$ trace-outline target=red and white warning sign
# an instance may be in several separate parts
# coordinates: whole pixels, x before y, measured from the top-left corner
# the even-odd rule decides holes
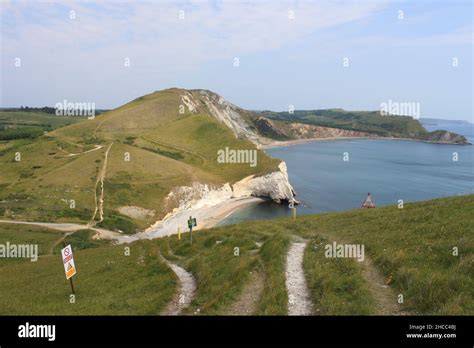
[[[62,257],[66,276],[67,280],[76,274],[76,270],[74,262],[72,250],[71,245],[67,245],[66,247],[61,250]]]

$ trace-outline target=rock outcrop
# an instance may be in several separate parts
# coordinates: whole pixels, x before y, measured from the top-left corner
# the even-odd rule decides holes
[[[371,133],[345,129],[328,127],[299,123],[292,123],[288,126],[289,130],[289,135],[297,139],[321,139],[326,138],[349,137],[377,137],[377,134]]]
[[[207,90],[192,90],[183,92],[186,93],[182,95],[182,100],[190,112],[196,113],[202,111],[212,116],[224,124],[233,131],[236,137],[248,140],[258,146],[262,144],[262,140],[264,140],[246,119],[246,111],[229,102],[222,97],[215,93]]]
[[[470,144],[464,136],[459,134],[443,130],[438,130],[431,132],[422,140],[425,140],[431,142],[446,144],[466,144],[466,145]]]
[[[286,164],[285,162],[281,162],[279,166],[279,171],[270,173],[266,175],[258,177],[250,176],[243,179],[233,185],[234,197],[254,196],[264,198],[268,198],[278,203],[285,201],[295,201],[295,193],[289,182]]]
[[[268,118],[262,116],[257,118],[254,122],[255,126],[260,134],[266,137],[277,140],[287,140],[291,137],[282,129],[276,125],[276,123]]]
[[[279,170],[262,176],[249,176],[237,182],[232,185],[228,183],[220,186],[195,182],[192,186],[180,186],[173,189],[166,198],[166,205],[174,208],[172,213],[189,209],[197,209],[206,206],[214,206],[232,198],[255,197],[270,199],[278,203],[293,201],[297,203],[295,197],[295,193],[288,179],[287,168],[285,162],[281,162],[279,166]]]
[[[204,206],[211,206],[216,205],[228,199],[233,197],[233,194],[231,185],[227,183],[220,186],[209,184],[203,184],[195,181],[191,186],[181,186],[173,188],[166,198],[166,205],[174,208],[173,212],[194,208],[200,208]]]

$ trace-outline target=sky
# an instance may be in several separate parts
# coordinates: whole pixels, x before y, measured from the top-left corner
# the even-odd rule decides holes
[[[472,0],[348,1],[135,1],[131,2],[111,1],[0,1],[0,107],[37,106],[52,106],[64,100],[71,102],[94,102],[98,109],[115,108],[142,95],[171,87],[210,89],[235,104],[246,109],[283,111],[292,106],[297,109],[343,108],[349,110],[380,110],[382,102],[419,103],[421,117],[473,120],[473,4]]]

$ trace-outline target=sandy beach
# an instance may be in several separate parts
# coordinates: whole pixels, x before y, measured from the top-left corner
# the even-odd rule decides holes
[[[335,137],[317,138],[299,139],[283,141],[274,141],[270,143],[261,146],[262,149],[287,146],[295,145],[300,144],[311,142],[326,141],[340,140],[361,139],[401,139],[399,138],[388,138],[373,136],[369,137]],[[409,138],[405,140],[410,140]]]
[[[230,198],[217,204],[179,211],[171,214],[144,231],[131,236],[123,235],[116,238],[118,243],[129,243],[141,239],[153,239],[178,234],[178,227],[181,233],[190,232],[186,222],[190,216],[197,219],[197,227],[193,228],[193,232],[202,229],[210,228],[215,226],[231,214],[249,204],[263,202],[263,199],[255,197],[242,197],[240,198]]]
[[[469,143],[465,144],[459,144],[447,142],[440,142],[408,138],[389,137],[375,136],[367,136],[365,137],[335,137],[317,138],[299,139],[284,141],[277,141],[271,142],[267,144],[261,145],[261,149],[265,149],[279,147],[283,147],[300,144],[312,142],[326,141],[343,140],[370,139],[375,140],[393,140],[414,141],[428,143],[433,144],[456,145],[473,145]]]

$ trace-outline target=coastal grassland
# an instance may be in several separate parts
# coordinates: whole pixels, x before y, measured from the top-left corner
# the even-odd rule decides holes
[[[11,110],[0,110],[0,125],[5,126],[28,126],[47,127],[56,129],[62,127],[79,122],[85,118],[70,116],[57,116],[54,114],[38,111],[29,112],[25,111]]]
[[[76,297],[75,303],[70,303],[70,286],[64,275],[64,269],[59,255],[41,256],[37,262],[24,262],[12,264],[0,268],[0,315],[117,315],[121,314],[136,315],[158,315],[172,299],[176,290],[177,281],[172,271],[160,260],[156,246],[151,243],[137,242],[130,246],[130,256],[125,256],[125,245],[105,246],[74,251],[74,255],[76,267],[78,272],[74,278]]]
[[[2,110],[0,110],[0,140],[27,139],[34,139],[42,135],[44,131],[48,131],[79,122],[85,118],[77,117],[59,117],[53,114],[39,111]]]
[[[339,315],[376,314],[373,295],[368,289],[370,279],[365,278],[357,261],[353,259],[330,259],[323,256],[324,245],[334,242],[364,244],[366,258],[370,258],[385,277],[385,283],[397,294],[404,294],[403,312],[410,314],[472,315],[474,299],[473,255],[474,251],[473,220],[474,194],[406,204],[402,210],[394,206],[374,209],[359,209],[346,212],[303,216],[265,221],[254,221],[193,232],[193,246],[189,245],[189,233],[183,233],[179,241],[176,235],[160,239],[139,241],[129,245],[97,245],[86,231],[71,235],[65,240],[73,245],[78,271],[75,281],[78,296],[75,306],[68,303],[69,290],[58,254],[44,255],[64,235],[24,226],[2,227],[2,239],[7,238],[11,241],[38,241],[43,254],[37,262],[9,262],[0,268],[0,294],[0,314],[157,314],[172,299],[177,290],[176,278],[159,257],[160,252],[169,260],[180,265],[193,274],[197,282],[197,291],[191,305],[184,313],[221,314],[238,298],[250,278],[250,272],[258,271],[264,275],[264,287],[255,314],[272,315],[283,315],[287,313],[288,298],[285,286],[285,259],[292,238],[303,238],[309,241],[304,257],[303,267],[315,310],[314,314]],[[132,249],[129,257],[124,256],[124,249],[128,246]],[[453,247],[458,247],[459,255],[453,255]],[[235,247],[239,247],[239,256],[235,256]]]
[[[257,243],[262,243],[267,237],[259,233],[247,233],[236,226],[227,228],[218,228],[201,233],[201,231],[193,232],[193,245],[189,241],[189,233],[183,233],[181,241],[174,236],[154,241],[158,245],[166,258],[180,265],[192,273],[196,280],[197,286],[195,297],[184,313],[191,314],[196,313],[208,315],[222,314],[231,303],[236,300],[251,273],[262,268],[258,255],[259,247]]]
[[[82,146],[86,145],[95,144],[103,144],[107,142],[107,139],[103,137],[97,135],[96,131],[102,121],[108,116],[110,112],[107,112],[98,116],[93,119],[85,119],[78,123],[57,129],[48,133],[48,136]]]
[[[170,90],[172,89],[148,94],[127,103],[115,109],[103,113],[90,120],[85,120],[81,123],[62,128],[50,133],[52,136],[66,138],[76,143],[82,144],[91,142],[119,140],[123,140],[128,137],[140,135],[148,130],[160,127],[165,127],[167,123],[183,116],[179,112],[179,107],[182,103],[180,93],[176,90]]]
[[[0,195],[0,217],[22,220],[45,221],[86,221],[90,219],[95,206],[94,195],[94,188],[97,175],[99,171],[99,164],[105,150],[101,149],[78,156],[66,157],[58,148],[56,141],[51,138],[40,138],[35,141],[5,150],[0,156],[0,164],[2,168],[0,176],[0,185],[2,189]],[[21,160],[15,161],[16,152],[20,152]],[[70,208],[69,202],[75,200],[75,208]]]
[[[21,225],[5,223],[0,223],[0,244],[4,245],[8,242],[11,244],[38,244],[38,255],[41,256],[51,254],[55,245],[64,238],[64,233],[37,226],[29,225]],[[30,259],[20,258],[0,258],[0,267],[10,265],[13,263],[26,262],[31,262]]]
[[[122,135],[126,135],[130,136],[142,133],[147,130],[165,126],[169,123],[183,116],[179,111],[179,107],[182,103],[180,91],[169,89],[145,95],[109,112],[103,114],[93,120],[95,124],[100,125],[100,127],[97,131],[97,135],[101,137],[112,137],[117,138]]]
[[[403,310],[415,314],[465,315],[474,313],[474,222],[472,218],[474,211],[474,195],[468,195],[406,204],[403,209],[393,206],[367,210],[360,209],[346,212],[299,217],[293,229],[295,233],[309,237],[319,235],[330,241],[364,244],[366,254],[383,273],[389,285],[404,297]],[[280,221],[290,228],[291,222]],[[453,248],[457,248],[458,252],[456,256]]]
[[[111,143],[104,178],[104,220],[101,227],[132,233],[139,229],[143,229],[162,218],[176,206],[177,202],[168,202],[164,199],[174,187],[191,185],[195,182],[220,185],[227,182],[232,183],[249,175],[260,175],[276,170],[280,161],[269,157],[258,149],[257,167],[250,167],[249,163],[231,164],[217,163],[217,151],[227,147],[237,150],[257,150],[251,142],[237,138],[231,130],[208,114],[180,113],[182,90],[168,89],[138,98],[118,108],[99,115],[92,119],[82,118],[76,123],[52,130],[34,140],[14,140],[0,145],[0,164],[2,168],[0,175],[0,218],[34,221],[59,221],[86,222],[92,219],[102,187],[98,180],[104,164],[106,151]],[[119,211],[123,207],[146,210],[150,213],[124,215]],[[14,161],[15,152],[21,153],[21,161]],[[71,210],[68,203],[74,199],[77,207]]]
[[[103,221],[99,222],[96,226],[107,230],[116,231],[120,233],[128,234],[132,234],[136,233],[139,229],[140,225],[133,220],[133,219],[129,217],[112,210],[105,210],[104,215]]]
[[[314,314],[325,315],[366,315],[375,313],[375,304],[366,282],[363,278],[360,267],[354,259],[334,258],[326,258],[324,252],[324,246],[330,242],[317,235],[308,245],[305,251],[304,258],[304,267],[307,283],[314,308]]]
[[[262,247],[261,254],[262,262],[264,266],[265,278],[263,293],[258,305],[257,314],[262,315],[286,315],[288,312],[288,296],[285,284],[285,273],[286,257],[290,241],[290,237],[287,230],[283,227],[276,225],[267,225],[265,230],[273,232]]]
[[[111,244],[111,240],[106,240],[94,239],[93,236],[97,233],[94,231],[85,229],[83,230],[79,230],[69,234],[65,234],[64,238],[61,239],[61,243],[57,243],[52,250],[54,254],[60,254],[60,251],[63,247],[62,241],[67,245],[71,244],[73,246],[73,250],[76,251],[85,249],[94,248]]]
[[[188,161],[195,166],[220,178],[221,182],[234,182],[239,180],[248,175],[262,175],[272,171],[276,170],[280,161],[269,157],[260,150],[257,150],[257,167],[252,167],[247,163],[223,164],[217,162],[217,156],[218,150],[223,150],[227,147],[236,150],[256,150],[255,145],[248,141],[236,138],[232,131],[222,124],[207,115],[197,114],[192,114],[187,117],[178,119],[167,124],[166,128],[157,129],[144,135],[144,139],[157,145],[166,146],[176,152],[181,153],[188,154]]]
[[[63,246],[62,242],[73,245],[73,251],[109,245],[112,243],[108,240],[102,240],[92,239],[96,232],[87,229],[75,231],[74,233],[68,233],[39,226],[22,224],[0,223],[0,244],[5,245],[8,241],[10,244],[17,244],[38,245],[38,255],[39,257],[55,254],[60,254],[60,250]],[[0,258],[0,266],[10,265],[13,262],[31,262],[29,258]]]
[[[190,311],[200,308],[205,313],[219,313],[236,294],[229,285],[228,290],[235,294],[228,298],[218,291],[225,291],[223,279],[232,279],[236,282],[244,282],[245,278],[235,277],[235,263],[221,262],[232,255],[232,249],[219,249],[220,244],[214,244],[216,240],[224,240],[229,235],[234,234],[243,240],[252,239],[263,243],[257,254],[259,268],[265,275],[264,296],[260,299],[256,314],[287,314],[287,295],[285,285],[285,260],[291,238],[295,236],[304,238],[310,241],[304,255],[304,270],[315,310],[314,314],[339,315],[375,314],[384,309],[376,307],[376,300],[370,290],[370,280],[364,277],[360,264],[355,259],[325,258],[324,246],[333,242],[364,244],[366,258],[370,258],[383,275],[385,284],[396,302],[398,294],[403,294],[404,300],[400,307],[403,312],[413,314],[445,314],[450,315],[474,313],[473,274],[474,237],[472,216],[474,203],[473,195],[405,204],[403,210],[395,206],[373,209],[359,209],[346,212],[316,215],[300,216],[294,221],[288,218],[265,221],[256,221],[195,232],[198,242],[190,248],[186,241],[187,235],[179,242],[175,236],[167,238],[168,256],[177,261],[195,275],[199,282],[205,281],[198,289],[197,300]],[[455,245],[459,250],[459,256],[452,255]],[[242,284],[233,283],[235,288],[241,288]]]
[[[0,141],[0,156],[1,156],[11,150],[32,142],[32,140],[28,139],[17,139],[15,140],[4,140]]]
[[[138,206],[152,211],[154,215],[150,215],[144,219],[132,219],[135,224],[143,229],[160,218],[170,209],[164,200],[173,187],[184,185],[192,185],[193,181],[204,182],[212,182],[216,179],[211,175],[199,169],[185,163],[130,145],[118,143],[114,143],[109,153],[106,178],[104,188],[106,197],[105,202],[106,216],[118,215],[116,210],[122,206]],[[128,154],[130,161],[124,160]]]
[[[257,303],[254,315],[287,315],[287,303],[288,299],[285,286],[285,266],[286,254],[290,239],[283,229],[275,226],[270,230],[255,230],[253,223],[244,223],[201,231],[193,232],[193,245],[189,244],[189,233],[183,233],[180,240],[175,236],[155,240],[164,256],[170,260],[179,264],[193,274],[197,282],[196,295],[186,313],[197,313],[198,308],[200,314],[213,315],[226,313],[227,308],[238,298],[251,273],[257,271],[264,275],[264,282],[263,295]],[[239,248],[237,257],[235,248]]]

